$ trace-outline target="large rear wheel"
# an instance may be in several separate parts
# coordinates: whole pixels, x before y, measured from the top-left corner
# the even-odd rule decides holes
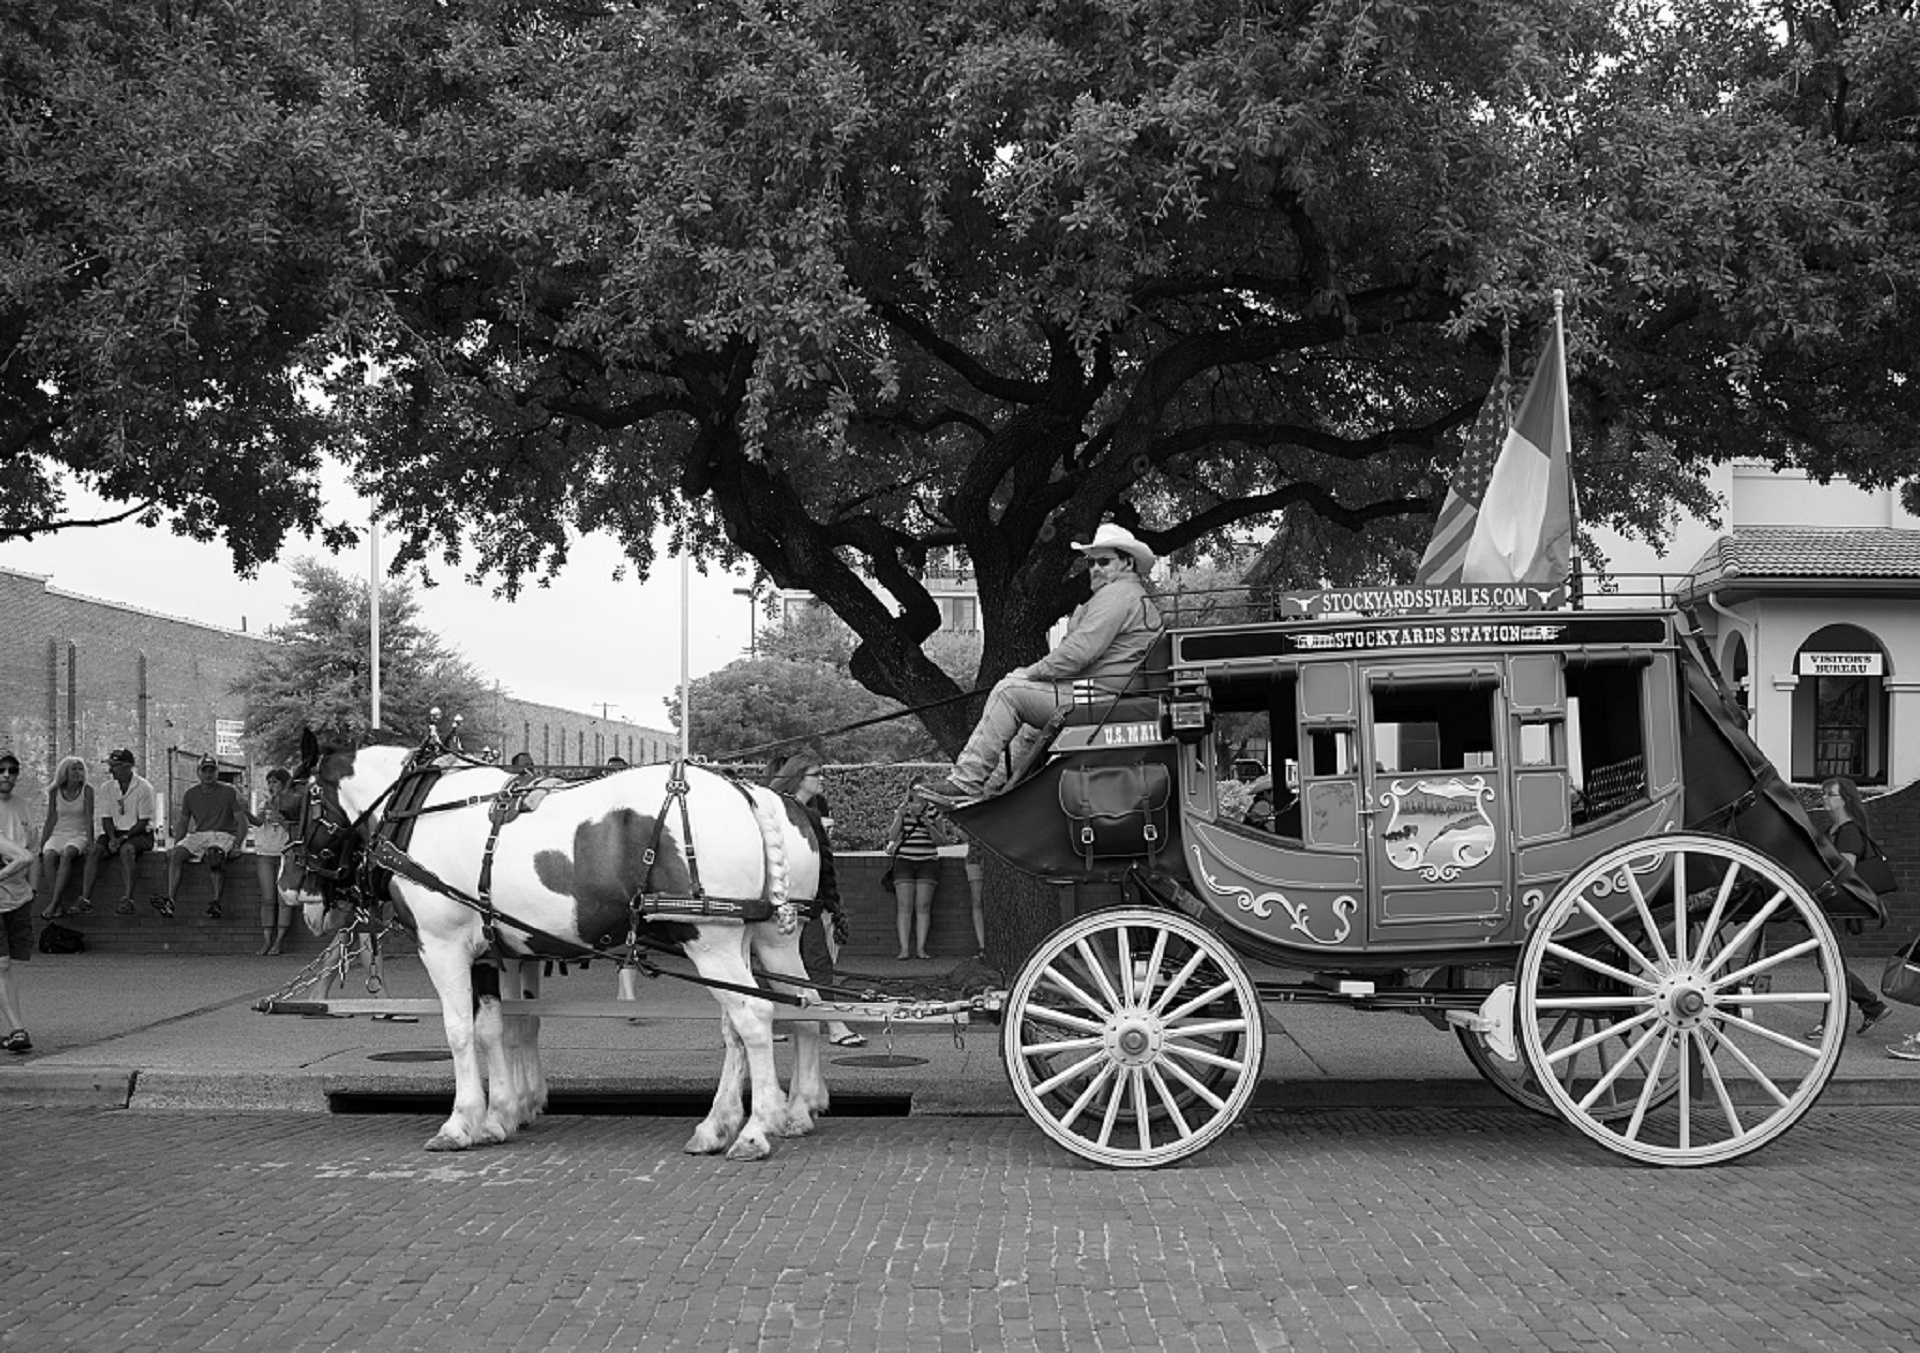
[[[1124,907],[1080,917],[1051,934],[1033,953],[1011,984],[1003,1013],[1002,1048],[1013,1089],[1030,1118],[1056,1142],[1089,1160],[1121,1168],[1165,1165],[1197,1152],[1229,1128],[1255,1093],[1264,1056],[1264,1031],[1256,988],[1235,954],[1217,935],[1186,917],[1163,910]]]
[[[1810,1109],[1838,1064],[1846,1015],[1845,965],[1832,926],[1805,888],[1775,862],[1749,846],[1719,837],[1681,833],[1616,847],[1575,874],[1542,912],[1522,954],[1517,981],[1517,1033],[1537,1088],[1563,1117],[1607,1148],[1641,1161],[1669,1165],[1699,1165],[1734,1159],[1778,1137]],[[1769,932],[1783,937],[1773,953],[1762,953]]]

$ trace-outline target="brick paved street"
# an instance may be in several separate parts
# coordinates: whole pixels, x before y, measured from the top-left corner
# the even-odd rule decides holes
[[[1623,1164],[1555,1123],[1512,1111],[1265,1112],[1181,1169],[1121,1174],[1079,1164],[1018,1118],[836,1119],[758,1167],[681,1156],[688,1119],[550,1118],[510,1147],[444,1157],[421,1152],[430,1119],[0,1108],[6,1140],[0,1348],[257,1350],[892,1349],[1726,1349],[1910,1349],[1920,1322],[1915,1224],[1920,1200],[1920,1109],[1824,1109],[1755,1157],[1718,1170],[1662,1171]]]

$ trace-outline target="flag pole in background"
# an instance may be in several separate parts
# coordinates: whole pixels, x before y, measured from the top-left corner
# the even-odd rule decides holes
[[[1420,585],[1523,583],[1550,588],[1565,585],[1569,573],[1573,502],[1570,490],[1570,426],[1559,296],[1557,292],[1555,322],[1533,371],[1516,420],[1506,427],[1502,402],[1490,393],[1471,429],[1415,580]]]
[[[381,697],[380,631],[381,595],[379,529],[377,515],[370,516],[370,695],[370,727],[374,732],[380,730],[382,722]]]

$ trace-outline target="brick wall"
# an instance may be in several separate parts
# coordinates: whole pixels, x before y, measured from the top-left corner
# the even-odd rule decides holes
[[[91,781],[103,777],[105,753],[118,746],[133,749],[141,772],[166,796],[170,748],[195,754],[214,749],[216,719],[243,719],[246,700],[232,688],[243,680],[253,656],[271,643],[263,637],[178,619],[60,591],[37,576],[0,567],[0,706],[0,750],[11,750],[23,763],[19,792],[29,803],[44,804],[45,788],[60,757],[75,754],[87,759]],[[187,787],[175,777],[174,798]]]

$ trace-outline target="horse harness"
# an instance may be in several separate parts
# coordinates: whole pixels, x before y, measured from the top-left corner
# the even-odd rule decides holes
[[[349,890],[363,897],[382,897],[396,874],[478,912],[489,949],[497,955],[503,951],[499,929],[502,922],[530,938],[581,952],[581,958],[601,957],[637,965],[650,976],[668,976],[797,1006],[803,999],[792,994],[663,971],[639,958],[641,951],[673,952],[672,947],[640,936],[639,927],[646,920],[731,920],[747,923],[771,920],[776,912],[768,892],[752,900],[708,898],[700,878],[687,801],[690,785],[683,760],[674,760],[665,788],[666,798],[655,818],[652,836],[642,856],[643,876],[627,907],[629,922],[624,954],[566,939],[497,910],[492,897],[490,879],[503,826],[537,809],[549,795],[578,785],[526,775],[515,776],[497,791],[434,804],[424,802],[434,786],[449,772],[485,765],[437,758],[410,766],[355,819],[349,821],[334,790],[330,795],[317,778],[311,779],[302,804],[298,842],[289,847],[298,854],[302,869],[335,885],[352,874]],[[406,853],[415,825],[425,815],[473,808],[488,805],[489,825],[474,896],[467,895]],[[689,892],[684,896],[652,893],[651,886],[664,838],[668,812],[678,803],[681,849],[688,870]],[[308,842],[315,833],[337,840],[330,855],[316,861]],[[371,839],[357,863],[347,860],[347,846],[357,836]],[[391,799],[378,828],[369,834],[367,822]],[[753,808],[751,792],[742,784],[728,780]],[[789,925],[797,914],[790,901],[780,909]]]

